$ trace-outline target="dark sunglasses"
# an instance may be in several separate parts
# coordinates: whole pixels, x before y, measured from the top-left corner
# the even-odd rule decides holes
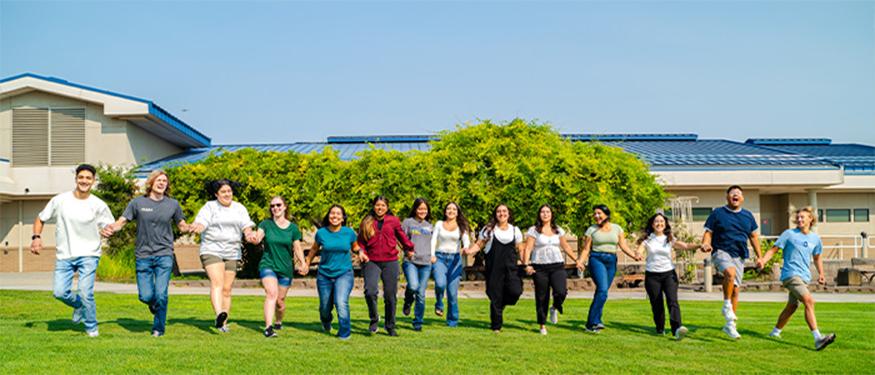
[[[272,204],[271,203],[270,208],[278,207],[282,207],[284,205],[281,203],[279,204]]]

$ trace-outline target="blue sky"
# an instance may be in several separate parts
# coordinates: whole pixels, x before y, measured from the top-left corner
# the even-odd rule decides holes
[[[150,99],[211,137],[216,144],[319,141],[330,135],[426,134],[478,119],[508,120],[517,117],[547,121],[563,132],[613,133],[628,132],[690,132],[704,138],[795,137],[829,137],[835,141],[875,144],[875,2],[752,2],[422,2],[22,2],[0,1],[0,77],[31,72]]]

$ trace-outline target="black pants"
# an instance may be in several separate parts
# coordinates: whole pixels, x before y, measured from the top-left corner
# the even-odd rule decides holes
[[[670,317],[671,334],[675,334],[675,332],[681,325],[681,314],[678,301],[678,278],[676,272],[674,270],[665,272],[645,272],[645,288],[652,308],[653,318],[657,333],[663,333],[665,325],[665,308],[663,302],[663,294],[667,301]]]
[[[486,293],[490,300],[490,308],[491,330],[501,330],[503,323],[503,311],[506,306],[515,305],[522,293],[522,281],[519,275],[519,268],[515,265],[502,265],[487,269],[486,280]]]
[[[563,263],[555,263],[551,264],[534,264],[535,273],[532,275],[534,281],[537,318],[538,324],[545,325],[550,303],[550,291],[552,288],[553,305],[561,314],[562,310],[562,306],[567,295],[567,275],[565,271]]]
[[[383,286],[384,302],[385,329],[389,330],[395,328],[396,301],[399,273],[399,265],[397,261],[381,262],[370,261],[364,264],[363,267],[365,294],[371,324],[376,324],[379,320],[378,305],[379,283],[382,279]]]

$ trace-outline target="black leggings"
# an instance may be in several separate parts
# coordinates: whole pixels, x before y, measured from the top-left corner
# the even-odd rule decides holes
[[[535,272],[532,277],[534,281],[537,318],[538,324],[545,325],[550,303],[550,291],[552,288],[553,305],[561,314],[562,310],[562,306],[567,295],[567,275],[564,267],[564,263],[554,263],[550,264],[533,264]]]
[[[670,317],[671,334],[674,334],[677,329],[682,325],[681,320],[681,313],[678,301],[678,278],[675,270],[664,272],[645,272],[645,287],[651,306],[656,332],[660,334],[664,332],[665,322],[665,307],[663,301],[663,294],[667,301]]]
[[[399,265],[397,261],[381,262],[372,261],[364,263],[363,267],[365,294],[371,324],[377,323],[379,319],[378,306],[379,283],[382,279],[383,285],[383,289],[385,320],[384,327],[388,330],[395,328],[396,303],[399,273]]]

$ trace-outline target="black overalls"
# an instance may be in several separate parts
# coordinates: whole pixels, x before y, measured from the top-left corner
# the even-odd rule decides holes
[[[503,322],[503,311],[506,306],[515,305],[522,293],[522,282],[520,278],[517,263],[519,258],[514,239],[507,244],[500,242],[493,232],[491,248],[485,257],[486,273],[486,293],[490,301],[490,317],[492,330],[501,330]]]

